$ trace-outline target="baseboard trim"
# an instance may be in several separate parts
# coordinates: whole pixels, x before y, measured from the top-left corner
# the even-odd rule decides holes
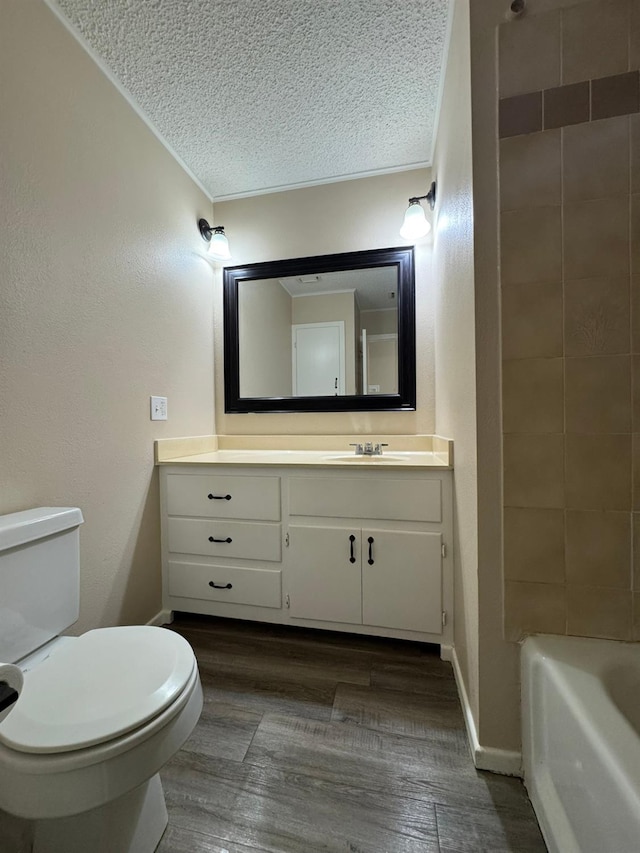
[[[171,623],[173,620],[173,611],[164,609],[160,611],[145,624],[152,626],[160,626]]]
[[[447,645],[440,645],[440,656],[443,661],[451,662],[453,656],[454,650],[453,646]]]
[[[523,778],[522,759],[521,753],[517,751],[503,750],[497,748],[477,746],[474,761],[477,769],[490,771],[498,774]]]
[[[451,650],[451,658],[458,691],[462,707],[472,758],[477,769],[490,771],[499,774],[519,777],[523,777],[521,752],[482,746],[478,739],[476,726],[455,648],[454,646]]]

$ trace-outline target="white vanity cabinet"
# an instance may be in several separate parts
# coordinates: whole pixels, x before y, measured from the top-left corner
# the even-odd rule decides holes
[[[442,533],[400,531],[378,528],[307,526],[293,524],[289,526],[291,571],[289,579],[291,617],[440,634],[442,623]]]
[[[349,466],[164,465],[161,469],[164,609],[421,640],[450,645],[453,590],[451,471],[437,468],[385,468],[374,463]]]
[[[163,469],[161,479],[163,559],[163,595],[165,608],[201,612],[214,612],[207,609],[208,604],[234,605],[280,609],[282,605],[281,581],[282,539],[280,478],[276,476],[260,476],[212,473],[209,468],[195,470]]]
[[[315,476],[292,476],[289,482],[289,545],[286,554],[290,612],[293,619],[310,619],[399,631],[441,634],[443,625],[443,560],[446,553],[444,529],[447,524],[444,511],[443,478],[430,476],[423,473],[373,470],[365,472],[319,474]]]

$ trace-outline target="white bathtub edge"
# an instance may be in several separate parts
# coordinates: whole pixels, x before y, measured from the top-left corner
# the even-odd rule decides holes
[[[503,775],[515,776],[522,779],[523,773],[521,752],[481,746],[478,739],[476,726],[456,652],[453,646],[451,656],[457,688],[461,703],[473,762],[477,769],[486,770]]]
[[[548,853],[580,853],[575,837],[568,822],[566,814],[557,797],[544,796],[534,781],[529,784],[524,780],[526,790],[530,800],[544,840],[547,848]]]

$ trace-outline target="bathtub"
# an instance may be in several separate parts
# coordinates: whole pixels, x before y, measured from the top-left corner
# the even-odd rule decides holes
[[[548,636],[526,638],[522,647],[522,689],[523,757],[525,783],[550,853],[640,853],[640,644],[627,644],[614,641]]]

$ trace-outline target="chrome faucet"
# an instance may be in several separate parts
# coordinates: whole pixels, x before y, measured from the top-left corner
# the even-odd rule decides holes
[[[365,442],[364,444],[360,443],[350,443],[350,446],[355,446],[355,455],[375,456],[383,454],[382,448],[389,445],[386,443],[379,443]]]

